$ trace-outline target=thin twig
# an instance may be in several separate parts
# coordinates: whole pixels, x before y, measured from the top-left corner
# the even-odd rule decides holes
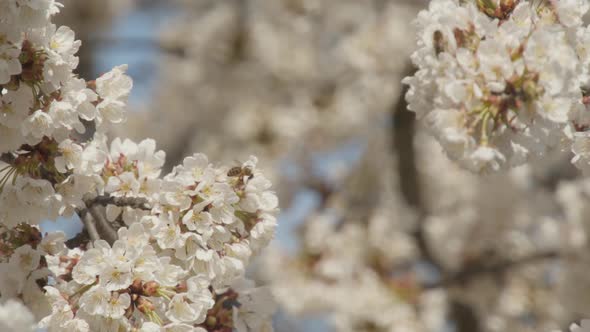
[[[422,285],[426,289],[430,289],[458,285],[467,283],[472,280],[480,277],[505,273],[509,270],[531,264],[542,262],[547,260],[559,258],[561,256],[558,252],[552,251],[548,251],[531,254],[517,259],[510,259],[487,265],[485,263],[485,259],[479,260],[475,263],[467,266],[461,270],[444,278],[437,282],[430,284]]]

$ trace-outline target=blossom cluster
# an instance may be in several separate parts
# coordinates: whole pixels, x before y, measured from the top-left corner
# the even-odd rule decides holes
[[[68,27],[57,27],[50,22],[61,6],[53,0],[26,1],[8,0],[0,4],[0,300],[7,303],[0,310],[0,324],[12,324],[11,329],[26,330],[32,325],[51,331],[240,331],[271,331],[272,299],[266,288],[258,288],[243,276],[249,260],[269,243],[274,234],[278,201],[269,181],[258,169],[255,156],[233,167],[215,166],[202,153],[187,157],[167,175],[160,176],[166,153],[156,150],[155,140],[147,139],[137,143],[116,138],[109,144],[106,134],[107,125],[124,122],[126,103],[132,84],[122,65],[87,83],[74,73],[79,60],[75,55],[80,45]],[[71,217],[76,213],[84,220],[86,236],[69,240],[60,232],[42,234],[38,226],[41,220]],[[4,314],[20,306],[11,299],[21,299],[31,315],[23,313],[12,322]],[[87,142],[80,136],[89,127],[96,132]]]
[[[572,140],[579,141],[573,150],[577,155],[574,161],[586,165],[589,120],[586,112],[590,57],[587,50],[590,30],[583,25],[582,17],[590,7],[587,0],[536,1],[492,0],[480,1],[435,0],[417,18],[419,48],[411,57],[418,70],[415,75],[404,80],[410,87],[407,97],[409,107],[438,140],[449,157],[464,167],[475,172],[495,171],[522,164],[531,159],[546,155],[548,151],[571,147]]]
[[[49,0],[29,2],[12,0],[2,2],[0,9],[0,154],[5,154],[3,160],[10,165],[0,164],[0,218],[5,226],[13,226],[21,222],[36,224],[45,219],[52,219],[65,212],[64,207],[70,205],[67,191],[73,181],[69,176],[73,167],[67,168],[63,161],[69,153],[74,158],[79,158],[80,147],[72,144],[73,131],[83,133],[86,129],[84,121],[92,121],[97,131],[103,133],[106,123],[118,123],[123,121],[126,100],[132,86],[132,80],[124,74],[126,66],[117,67],[92,82],[86,82],[73,73],[79,60],[75,55],[81,43],[75,39],[74,32],[66,26],[56,27],[50,20],[51,16],[59,11],[59,4]],[[87,162],[94,164],[85,167],[100,168],[100,160],[93,160],[93,156],[88,156]],[[87,169],[76,169],[77,174],[86,174]]]
[[[3,1],[0,17],[0,26],[2,30],[0,41],[0,60],[1,108],[0,124],[2,129],[0,152],[4,153],[18,148],[24,144],[34,146],[40,143],[44,137],[60,142],[67,138],[72,129],[81,133],[86,130],[81,120],[94,121],[98,129],[106,122],[118,123],[123,120],[125,101],[132,86],[132,80],[124,74],[125,66],[116,67],[93,82],[86,82],[72,74],[79,61],[75,55],[81,44],[75,39],[74,32],[66,26],[57,27],[49,21],[50,15],[58,11],[58,4],[50,0],[30,2],[16,1]]]
[[[128,330],[158,323],[171,330],[190,330],[197,325],[214,330],[232,328],[245,319],[249,329],[262,330],[257,325],[269,323],[241,317],[239,313],[247,307],[232,304],[242,303],[242,296],[249,293],[238,293],[234,283],[240,283],[250,256],[270,242],[276,223],[274,213],[277,207],[277,197],[269,190],[270,184],[256,169],[256,158],[251,159],[236,167],[213,167],[202,153],[184,159],[184,163],[162,178],[158,178],[163,161],[163,153],[154,151],[154,142],[149,139],[138,144],[114,139],[109,154],[99,149],[105,157],[104,167],[97,176],[103,181],[102,192],[110,197],[145,199],[149,207],[120,207],[116,205],[106,205],[106,217],[111,224],[126,225],[118,230],[116,240],[112,245],[103,240],[95,241],[88,251],[70,250],[57,256],[47,257],[48,267],[58,279],[56,284],[45,288],[52,304],[52,314],[41,323],[61,329],[72,321],[81,320],[80,324],[88,324],[90,330]],[[251,291],[250,297],[265,296],[263,291]],[[250,308],[244,314],[261,313]],[[232,308],[238,317],[232,318]]]
[[[91,156],[102,155],[102,169],[94,175],[98,190],[109,197],[145,199],[147,206],[133,207],[106,206],[106,217],[112,224],[129,226],[119,228],[113,245],[99,239],[85,248],[68,249],[64,244],[65,238],[62,233],[52,233],[43,237],[36,227],[24,223],[3,233],[6,262],[0,263],[2,296],[8,298],[20,296],[31,306],[39,305],[47,295],[52,311],[40,323],[50,331],[71,328],[78,331],[146,329],[154,324],[164,324],[166,331],[193,331],[196,325],[205,330],[227,329],[242,325],[245,332],[249,328],[262,331],[267,328],[271,311],[268,292],[264,289],[256,289],[242,279],[251,255],[266,246],[272,237],[276,223],[274,213],[277,208],[277,197],[269,190],[270,184],[256,168],[256,158],[251,159],[236,167],[213,167],[204,155],[198,154],[188,158],[163,179],[157,178],[163,163],[163,151],[154,152],[154,141],[147,140],[137,144],[114,139],[110,151],[98,149],[105,143],[95,139],[83,151],[92,150]],[[48,275],[55,281],[45,286],[45,295],[36,286],[40,279],[46,285]],[[86,162],[84,152],[79,155]]]

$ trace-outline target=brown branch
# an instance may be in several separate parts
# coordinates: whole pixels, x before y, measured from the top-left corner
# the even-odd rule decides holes
[[[398,165],[398,176],[400,189],[407,203],[415,209],[419,215],[415,229],[412,235],[414,239],[422,260],[434,267],[442,277],[442,280],[447,280],[448,273],[443,264],[439,261],[427,240],[424,223],[428,214],[427,208],[420,194],[421,186],[416,161],[414,142],[415,132],[415,114],[407,110],[407,104],[404,98],[408,87],[404,87],[397,103],[392,108],[393,125],[392,132],[393,147],[392,152],[397,155]],[[450,297],[448,301],[450,318],[455,324],[455,332],[477,332],[481,330],[479,319],[474,309],[458,300]],[[413,66],[409,65],[404,76],[412,75],[414,70]]]
[[[455,325],[455,331],[462,332],[474,332],[482,330],[480,324],[477,314],[473,308],[467,304],[455,299],[449,301],[450,309],[449,307],[451,317],[453,317],[453,321]]]
[[[118,237],[116,224],[111,223],[107,220],[105,212],[103,207],[107,205],[115,205],[121,207],[130,207],[145,210],[151,210],[147,200],[142,198],[120,197],[113,197],[106,195],[102,195],[85,201],[86,208],[77,211],[84,225],[84,229],[74,237],[66,241],[67,248],[81,247],[90,241],[101,239],[106,241],[110,244],[114,243]]]
[[[9,153],[3,153],[5,154],[0,154],[0,161],[1,161],[7,164],[11,164],[14,162],[15,158],[13,154]]]
[[[147,200],[143,198],[129,197],[114,197],[106,195],[101,195],[103,196],[98,196],[92,199],[87,201],[87,206],[100,205],[104,206],[109,205],[115,205],[121,207],[129,207],[137,209],[146,210],[151,210]]]
[[[191,147],[189,142],[191,141],[195,134],[195,125],[198,121],[198,118],[193,118],[192,124],[184,129],[177,129],[175,137],[177,138],[174,143],[170,148],[166,149],[166,162],[163,171],[170,171],[173,167],[175,165],[182,163],[183,158],[187,155]]]
[[[68,239],[65,243],[66,247],[70,249],[85,247],[87,243],[91,241],[89,234],[86,230],[86,228],[81,231],[81,232],[77,234],[72,238]]]
[[[407,109],[407,104],[404,96],[408,88],[404,88],[400,95],[396,104],[392,107],[393,119],[393,133],[392,137],[393,143],[392,147],[397,156],[397,160],[399,175],[398,177],[400,189],[407,203],[418,210],[424,210],[424,205],[420,193],[420,186],[415,158],[414,140],[415,132],[415,114]]]
[[[109,222],[106,217],[104,211],[99,208],[99,205],[91,204],[91,202],[87,202],[87,210],[90,215],[95,222],[93,225],[98,234],[100,239],[107,241],[111,245],[116,241],[118,237],[117,232]]]
[[[95,241],[99,239],[100,239],[100,237],[97,231],[96,226],[92,219],[91,215],[87,212],[83,211],[80,216],[82,221],[84,225],[84,231],[86,231],[91,241]]]
[[[487,263],[485,256],[459,271],[449,276],[445,277],[438,282],[431,284],[423,285],[423,289],[431,289],[444,287],[461,286],[477,278],[485,276],[493,276],[502,275],[512,269],[515,269],[530,264],[538,263],[547,260],[559,258],[560,256],[557,252],[550,251],[536,253],[516,259],[510,259],[494,263]],[[449,298],[449,313],[452,320],[455,324],[455,330],[459,332],[475,332],[481,330],[480,322],[477,312],[468,304],[456,298]]]
[[[408,89],[406,85],[402,91],[397,102],[392,108],[393,125],[392,146],[394,154],[397,154],[398,168],[399,171],[398,176],[400,189],[407,203],[415,209],[419,214],[416,228],[412,234],[414,238],[422,259],[434,267],[442,274],[444,269],[443,265],[439,262],[434,253],[427,242],[424,226],[424,222],[427,215],[426,207],[421,197],[419,175],[417,170],[414,144],[415,128],[415,113],[407,110],[407,103],[404,97]],[[413,66],[409,65],[404,76],[408,76],[413,74],[415,70]]]
[[[423,288],[430,289],[465,284],[477,278],[485,276],[502,274],[512,269],[518,268],[525,265],[537,263],[558,258],[561,256],[558,252],[551,251],[536,253],[516,259],[510,259],[490,264],[486,264],[485,258],[481,259],[457,272],[454,273],[446,277],[435,283],[423,285]]]

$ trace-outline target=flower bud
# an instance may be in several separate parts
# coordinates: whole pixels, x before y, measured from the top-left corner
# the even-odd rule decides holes
[[[139,279],[135,279],[129,288],[132,293],[137,294],[142,294],[143,292],[143,284],[141,280]]]
[[[142,289],[142,295],[147,296],[152,296],[156,295],[160,286],[156,281],[150,281],[143,284]]]
[[[136,301],[136,306],[139,311],[144,314],[151,312],[155,310],[155,307],[153,303],[149,300],[144,297],[139,297]]]

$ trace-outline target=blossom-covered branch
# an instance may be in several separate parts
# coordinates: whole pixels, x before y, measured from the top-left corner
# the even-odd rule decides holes
[[[124,122],[127,97],[132,87],[132,80],[125,74],[126,66],[117,67],[93,81],[86,82],[73,73],[78,63],[76,53],[80,45],[70,28],[51,24],[52,17],[62,6],[53,0],[26,1],[8,0],[0,3],[0,189],[0,296],[2,300],[19,299],[33,314],[36,324],[25,313],[21,331],[31,331],[35,327],[55,331],[231,331],[268,331],[273,310],[272,300],[266,288],[258,288],[244,277],[249,260],[268,244],[274,234],[278,201],[269,181],[258,169],[256,157],[231,167],[214,165],[201,153],[187,157],[167,175],[161,176],[166,153],[156,150],[155,140],[147,139],[139,143],[115,138],[110,144],[106,134],[108,126]],[[67,241],[62,232],[41,233],[38,224],[43,220],[54,220],[58,217],[72,218],[76,212],[86,228],[80,235]],[[82,143],[76,138],[86,130],[83,121],[92,123],[96,132],[91,140]],[[9,302],[0,312],[19,307]],[[0,316],[0,326],[6,322]]]
[[[516,1],[512,0],[482,1],[434,0],[418,17],[418,49],[411,58],[419,70],[416,74],[403,80],[411,87],[407,95],[409,107],[437,139],[449,157],[474,172],[489,172],[516,166],[543,156],[553,150],[572,149],[576,156],[572,161],[580,168],[586,169],[588,164],[587,151],[589,121],[587,107],[590,57],[586,46],[590,37],[590,31],[583,23],[582,17],[590,7],[586,0],[537,1]]]

